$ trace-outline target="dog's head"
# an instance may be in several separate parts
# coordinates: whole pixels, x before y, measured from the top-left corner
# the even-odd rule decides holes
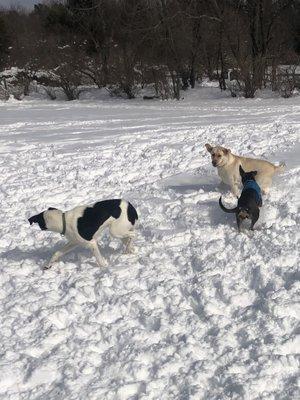
[[[205,146],[208,152],[211,154],[212,164],[214,167],[218,167],[225,166],[228,162],[230,156],[231,150],[220,146],[214,146],[214,147],[207,143]]]
[[[42,213],[33,216],[28,219],[28,220],[31,226],[34,223],[38,223],[39,226],[41,230],[47,230],[46,223],[44,217],[44,212],[40,212]]]
[[[50,207],[46,210],[40,213],[29,218],[28,220],[31,226],[34,223],[38,223],[39,226],[41,230],[47,230],[47,224],[45,218],[45,213],[46,213],[52,210],[57,210],[56,208]]]
[[[241,166],[239,166],[239,169],[240,175],[242,179],[242,183],[245,184],[245,182],[251,180],[255,180],[255,176],[257,175],[257,171],[255,171],[245,172]]]

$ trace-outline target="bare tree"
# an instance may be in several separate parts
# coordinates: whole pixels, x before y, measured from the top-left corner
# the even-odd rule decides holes
[[[218,0],[213,0],[211,2],[214,13],[222,22],[231,59],[231,64],[239,70],[243,86],[245,97],[253,97],[256,90],[262,88],[265,70],[272,57],[274,58],[274,50],[281,46],[283,39],[278,33],[278,27],[286,29],[282,23],[285,19],[285,12],[292,6],[293,0],[237,0],[229,1],[224,8],[224,1]]]
[[[218,78],[221,90],[226,88],[226,74],[229,69],[235,69],[237,85],[246,97],[253,97],[256,90],[269,84],[269,75],[265,73],[271,66],[275,74],[280,63],[294,63],[296,52],[300,53],[300,9],[299,0],[76,0],[54,1],[36,5],[33,12],[27,13],[21,10],[12,10],[0,13],[0,61],[2,65],[15,66],[21,69],[17,84],[23,87],[23,95],[28,93],[33,76],[47,78],[48,85],[55,84],[61,87],[69,99],[78,97],[81,83],[92,83],[99,87],[110,86],[112,92],[118,92],[129,98],[134,98],[140,87],[151,83],[157,95],[166,98],[181,99],[181,90],[194,86],[197,78],[203,74],[212,79]],[[275,79],[272,88],[279,87]]]
[[[5,21],[2,15],[5,12],[1,13],[0,11],[0,68],[5,64],[8,53],[8,48],[10,44],[10,39],[7,31],[7,27],[5,23]]]

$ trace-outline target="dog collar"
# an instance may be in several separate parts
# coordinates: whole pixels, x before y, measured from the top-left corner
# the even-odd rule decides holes
[[[66,222],[65,213],[62,213],[62,221],[63,229],[61,233],[63,235],[65,235],[66,229]]]

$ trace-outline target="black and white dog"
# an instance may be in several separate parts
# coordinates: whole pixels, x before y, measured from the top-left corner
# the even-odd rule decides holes
[[[135,208],[128,202],[122,199],[112,199],[98,202],[92,205],[85,205],[76,207],[68,211],[64,212],[55,208],[50,208],[28,219],[30,225],[34,223],[38,223],[41,230],[47,230],[60,233],[68,239],[68,243],[53,255],[49,263],[45,268],[49,268],[64,255],[76,247],[80,245],[91,249],[100,267],[108,264],[102,256],[100,252],[96,241],[106,227],[109,227],[110,233],[113,237],[121,238],[126,246],[126,252],[130,252],[133,250],[132,245],[132,240],[134,236],[134,229],[138,216]]]
[[[262,199],[261,190],[255,179],[256,174],[257,176],[257,171],[245,172],[241,166],[239,166],[239,170],[243,185],[242,193],[238,200],[238,205],[233,209],[228,209],[223,205],[220,196],[219,203],[222,210],[228,213],[235,213],[238,228],[239,232],[241,227],[241,222],[246,219],[251,219],[251,225],[250,229],[253,230],[254,225],[257,221],[260,213],[259,209],[262,205]]]

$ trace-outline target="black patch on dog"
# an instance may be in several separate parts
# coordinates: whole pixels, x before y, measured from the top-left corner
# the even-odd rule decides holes
[[[132,205],[132,204],[128,202],[127,214],[128,220],[132,223],[130,224],[135,225],[135,221],[138,220],[138,215],[136,210]]]
[[[87,207],[84,212],[82,216],[78,219],[77,223],[77,227],[79,235],[84,239],[90,241],[94,235],[104,222],[110,217],[119,218],[121,211],[120,205],[121,201],[120,199],[115,199],[113,200],[107,200],[95,203],[94,207]]]
[[[29,218],[28,220],[31,226],[34,223],[38,223],[41,230],[47,230],[47,229],[44,217],[42,211],[42,213],[35,215]]]

